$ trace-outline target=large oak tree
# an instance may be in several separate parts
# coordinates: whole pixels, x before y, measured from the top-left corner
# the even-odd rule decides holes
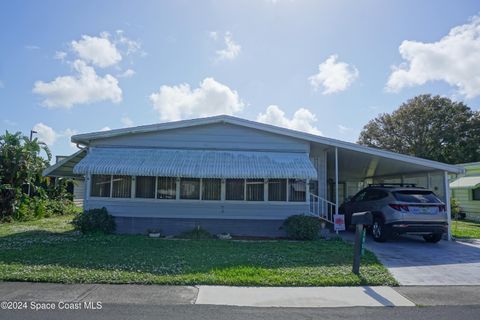
[[[444,97],[427,95],[419,95],[402,104],[399,108],[390,114],[386,113],[380,115],[366,124],[360,134],[358,143],[364,145],[429,159],[453,164],[469,162],[480,161],[480,112],[472,110],[462,102],[456,102]]]

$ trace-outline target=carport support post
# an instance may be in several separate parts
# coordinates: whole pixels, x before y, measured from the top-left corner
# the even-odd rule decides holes
[[[335,215],[338,215],[339,204],[338,185],[338,149],[339,148],[335,147]],[[336,234],[338,234],[338,230],[336,230]]]
[[[444,186],[445,202],[447,213],[447,219],[448,225],[447,238],[449,242],[451,239],[451,213],[450,194],[449,181],[448,172],[444,170]]]

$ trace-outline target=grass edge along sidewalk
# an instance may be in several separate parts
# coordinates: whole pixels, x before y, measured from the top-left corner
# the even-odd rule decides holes
[[[356,277],[351,271],[353,252],[353,246],[341,240],[296,241],[278,240],[254,241],[211,240],[177,240],[155,239],[140,235],[80,235],[74,232],[70,224],[72,216],[62,216],[34,221],[0,224],[0,280],[66,283],[122,283],[188,285],[278,286],[345,286],[368,285],[398,285],[395,280],[378,260],[373,253],[367,251],[362,260],[361,275]]]

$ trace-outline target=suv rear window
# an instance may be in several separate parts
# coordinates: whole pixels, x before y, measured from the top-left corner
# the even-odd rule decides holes
[[[401,191],[396,191],[392,192],[397,201],[412,203],[441,203],[441,202],[438,198],[433,192],[429,191],[407,190],[403,190]]]

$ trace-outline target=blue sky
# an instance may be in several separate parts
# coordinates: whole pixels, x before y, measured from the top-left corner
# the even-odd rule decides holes
[[[480,10],[479,1],[334,1],[271,0],[239,1],[83,1],[7,1],[0,3],[0,130],[29,132],[35,126],[38,136],[49,144],[55,154],[70,154],[76,150],[69,142],[70,134],[117,128],[223,113],[321,134],[355,142],[362,127],[379,113],[392,111],[409,98],[422,93],[438,94],[463,101],[477,111],[480,93],[480,19],[476,17]]]

